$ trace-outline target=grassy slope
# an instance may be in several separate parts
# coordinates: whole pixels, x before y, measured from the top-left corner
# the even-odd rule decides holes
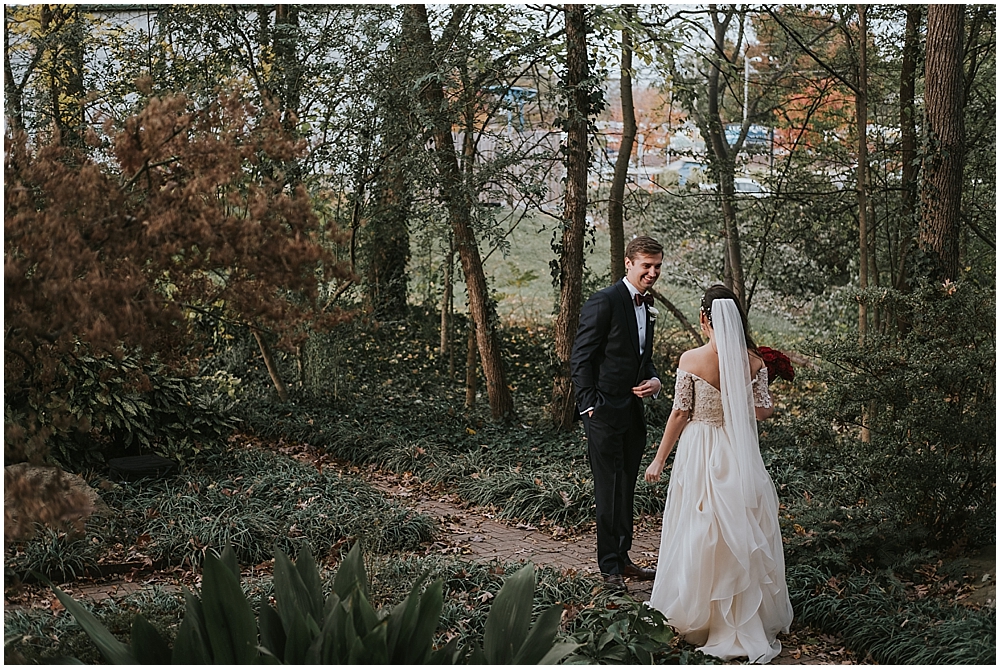
[[[557,291],[553,285],[549,263],[555,258],[551,245],[555,221],[545,215],[528,215],[507,238],[510,246],[506,254],[495,250],[484,265],[498,300],[498,312],[504,322],[522,324],[547,324],[552,322]],[[801,329],[794,321],[779,313],[761,308],[751,312],[752,326],[761,342],[781,342],[800,341],[802,337]],[[655,287],[683,312],[689,321],[696,324],[702,291],[670,281],[670,276],[664,275]],[[588,236],[585,262],[590,275],[596,280],[610,275],[609,239],[606,228],[594,229],[593,237]],[[456,285],[455,302],[457,311],[464,311],[465,296],[463,284]],[[670,330],[675,327],[673,320],[668,318]],[[602,283],[590,287],[601,288]],[[416,293],[421,289],[414,285]],[[669,239],[662,243],[669,245]]]

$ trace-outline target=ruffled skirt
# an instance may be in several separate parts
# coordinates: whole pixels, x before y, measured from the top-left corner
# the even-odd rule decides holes
[[[757,502],[756,508],[746,508],[735,457],[724,429],[701,422],[690,422],[681,434],[670,478],[663,520],[657,572],[649,604],[662,612],[672,626],[690,642],[700,646],[702,652],[727,660],[746,656],[750,662],[767,663],[781,651],[778,632],[787,632],[793,615],[785,581],[783,553],[778,518],[778,499],[773,484],[760,459],[752,472]]]

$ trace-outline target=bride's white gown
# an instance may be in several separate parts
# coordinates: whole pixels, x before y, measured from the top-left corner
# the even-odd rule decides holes
[[[678,369],[674,408],[691,411],[690,420],[679,438],[666,499],[656,577],[649,604],[661,611],[678,632],[705,653],[727,660],[745,656],[752,662],[767,663],[781,651],[777,632],[787,632],[793,615],[786,584],[776,491],[758,453],[750,469],[757,503],[756,508],[746,506],[736,458],[724,427],[722,399],[719,390],[701,378]],[[765,367],[751,383],[755,406],[771,406]]]

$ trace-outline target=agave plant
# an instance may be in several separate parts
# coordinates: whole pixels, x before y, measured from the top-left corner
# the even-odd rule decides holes
[[[425,575],[415,582],[408,596],[390,612],[380,615],[369,603],[369,584],[357,543],[338,569],[331,594],[324,600],[321,581],[311,552],[305,547],[294,563],[281,550],[276,553],[274,577],[276,608],[262,599],[257,618],[240,585],[239,570],[232,547],[227,547],[220,557],[205,557],[201,598],[185,588],[186,613],[172,648],[141,614],[133,619],[130,644],[120,642],[78,602],[53,586],[57,597],[95,643],[107,661],[116,664],[227,664],[274,663],[297,664],[462,664],[555,664],[574,651],[579,644],[556,641],[562,607],[556,604],[541,613],[534,625],[530,625],[535,583],[534,567],[530,562],[504,583],[488,614],[482,646],[459,647],[457,638],[437,650],[432,644],[443,605],[443,582],[439,578],[422,591]]]

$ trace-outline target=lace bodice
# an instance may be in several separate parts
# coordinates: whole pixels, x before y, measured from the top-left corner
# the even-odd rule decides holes
[[[674,396],[673,409],[692,412],[689,420],[708,423],[720,427],[724,425],[724,416],[720,391],[700,377],[684,370],[678,369]],[[767,369],[763,365],[751,383],[755,407],[769,408],[773,405],[767,387]]]

